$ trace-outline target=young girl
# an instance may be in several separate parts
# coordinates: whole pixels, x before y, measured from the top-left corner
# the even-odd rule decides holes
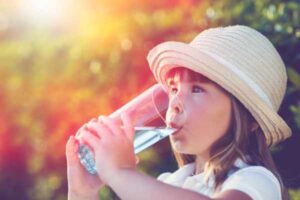
[[[134,130],[131,121],[125,112],[122,116],[123,128],[118,124],[108,117],[102,116],[89,122],[79,132],[77,137],[91,148],[95,154],[96,164],[98,175],[90,175],[83,169],[78,160],[77,155],[78,143],[74,136],[70,137],[66,147],[69,190],[68,194],[69,200],[82,199],[98,199],[98,191],[105,184],[111,187],[121,199],[153,199],[174,200],[178,199],[201,200],[212,199],[235,200],[279,200],[288,198],[285,188],[273,162],[269,148],[284,140],[291,135],[291,130],[284,121],[277,113],[285,93],[287,79],[285,67],[278,53],[268,39],[254,29],[244,26],[237,25],[221,28],[213,28],[203,31],[189,44],[178,42],[167,42],[160,44],[150,51],[148,58],[149,65],[156,79],[168,93],[169,99],[169,105],[166,116],[167,126],[178,129],[170,138],[172,148],[179,166],[178,170],[172,173],[163,173],[156,180],[137,171],[133,145]]]

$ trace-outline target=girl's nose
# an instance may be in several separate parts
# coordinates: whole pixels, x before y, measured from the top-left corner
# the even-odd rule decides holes
[[[174,114],[179,114],[183,112],[183,108],[182,97],[181,99],[179,95],[178,97],[178,93],[177,95],[173,97],[170,101],[170,106],[173,113],[174,111]]]

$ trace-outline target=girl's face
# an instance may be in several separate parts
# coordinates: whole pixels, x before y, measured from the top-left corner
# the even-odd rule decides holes
[[[200,74],[196,74],[186,69],[177,73],[176,71],[174,75],[167,78],[169,101],[169,105],[166,116],[167,124],[170,127],[179,128],[179,130],[170,136],[172,145],[175,151],[180,153],[198,155],[204,158],[209,158],[209,151],[211,146],[226,133],[230,125],[231,117],[231,103],[229,95],[218,85]]]

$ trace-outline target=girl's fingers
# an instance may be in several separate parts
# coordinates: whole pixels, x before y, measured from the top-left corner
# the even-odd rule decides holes
[[[121,119],[123,124],[124,130],[128,139],[131,141],[135,140],[134,139],[134,135],[135,133],[133,125],[131,120],[128,114],[126,112],[121,114]]]
[[[109,129],[110,129],[111,133],[114,135],[118,135],[123,134],[123,131],[121,129],[120,124],[118,124],[112,119],[108,117],[102,116],[101,117],[100,115],[99,120],[104,123],[105,126]]]
[[[73,165],[73,164],[78,162],[79,161],[78,158],[77,154],[79,146],[78,142],[75,138],[74,136],[70,136],[70,137],[67,142],[66,147],[66,153],[65,151],[66,155],[67,163],[69,165]]]
[[[138,165],[140,160],[138,156],[135,156],[136,164],[137,165]]]
[[[88,122],[97,122],[99,120],[97,118],[93,118]]]
[[[78,137],[80,135],[81,131],[85,129],[86,128],[86,124],[85,124],[79,128],[75,135],[75,137]]]
[[[111,136],[112,135],[112,131],[102,122],[98,121],[96,122],[91,122],[87,124],[87,128],[86,130],[91,132],[95,135],[100,138],[107,138]]]
[[[100,144],[100,139],[96,136],[90,132],[88,131],[83,130],[82,133],[81,137],[81,141],[91,147],[93,150],[97,148],[96,147]]]
[[[77,138],[79,136],[82,130],[87,129],[87,124],[93,122],[97,122],[98,121],[97,118],[93,118],[87,123],[86,123],[79,128],[75,135]]]

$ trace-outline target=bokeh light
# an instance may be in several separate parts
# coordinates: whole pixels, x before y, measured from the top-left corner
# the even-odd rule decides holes
[[[164,41],[172,40],[189,42],[193,37],[205,28],[239,23],[251,26],[266,34],[276,45],[287,65],[289,75],[288,92],[280,114],[284,116],[295,133],[292,139],[278,148],[274,156],[279,167],[289,181],[288,186],[294,196],[300,195],[296,189],[300,187],[300,181],[291,177],[299,173],[300,166],[291,155],[300,151],[297,141],[300,128],[299,93],[300,89],[299,46],[300,31],[299,26],[299,5],[295,0],[287,1],[277,1],[271,4],[261,1],[251,1],[241,2],[226,0],[222,1],[202,0],[166,0],[160,1],[144,0],[56,0],[0,0],[0,138],[0,199],[44,199],[66,199],[67,189],[65,153],[65,144],[69,136],[75,133],[82,124],[101,114],[109,114],[156,82],[150,73],[146,59],[148,51],[155,45]],[[141,154],[140,170],[146,172],[154,177],[164,171],[171,171],[177,168],[166,140]],[[103,199],[118,199],[113,193],[106,188],[101,193]]]

